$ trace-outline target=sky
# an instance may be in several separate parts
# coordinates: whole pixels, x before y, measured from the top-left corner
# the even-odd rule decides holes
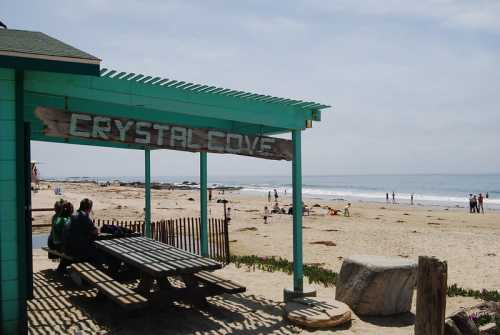
[[[284,97],[321,102],[333,107],[322,112],[322,120],[303,133],[303,175],[355,174],[472,173],[497,173],[500,168],[500,19],[500,1],[476,0],[412,0],[260,1],[136,1],[128,0],[32,1],[19,0],[0,2],[0,18],[9,28],[41,31],[103,59],[102,67]],[[32,142],[32,158],[41,162],[40,167],[43,176],[141,176],[144,172],[143,152],[139,151]],[[291,173],[291,163],[228,155],[208,154],[209,175],[287,175]],[[198,176],[198,154],[161,150],[152,153],[152,176]]]

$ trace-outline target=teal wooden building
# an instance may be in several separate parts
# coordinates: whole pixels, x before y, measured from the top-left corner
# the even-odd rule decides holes
[[[39,32],[5,29],[0,29],[0,259],[0,304],[1,334],[27,334],[27,315],[26,302],[30,295],[32,279],[31,260],[31,241],[30,140],[125,148],[144,151],[146,190],[145,203],[147,228],[150,221],[151,204],[150,183],[150,150],[162,148],[195,152],[200,158],[200,185],[201,251],[207,253],[207,157],[209,152],[240,154],[272,159],[292,159],[292,167],[294,214],[293,219],[293,259],[294,263],[293,286],[286,294],[303,295],[302,228],[301,133],[315,121],[321,121],[321,110],[329,107],[323,104],[275,97],[145,75],[100,69],[100,59]],[[110,126],[117,120],[132,125],[141,137],[129,141],[124,132],[124,127],[113,130]],[[291,133],[292,141],[277,143],[270,135]],[[174,140],[164,144],[159,129],[171,129]],[[181,137],[199,133],[198,144],[187,142]],[[54,115],[69,115],[71,125],[66,125]],[[159,130],[148,135],[139,126]],[[49,111],[44,122],[37,111]],[[50,125],[59,136],[46,132]],[[255,147],[243,148],[246,141]],[[280,152],[289,150],[287,155],[280,156]],[[260,149],[254,146],[261,140]],[[227,140],[227,146],[219,143]]]

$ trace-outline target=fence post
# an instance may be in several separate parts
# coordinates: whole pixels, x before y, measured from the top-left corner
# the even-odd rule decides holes
[[[446,261],[441,261],[434,257],[420,256],[418,261],[417,278],[417,301],[416,310],[415,335],[444,335],[444,327],[446,303],[447,283],[447,265]]]
[[[224,237],[225,249],[226,263],[229,264],[230,262],[230,252],[229,239],[228,222],[226,217],[224,220]]]

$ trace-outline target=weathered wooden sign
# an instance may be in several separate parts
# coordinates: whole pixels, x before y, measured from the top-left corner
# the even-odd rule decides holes
[[[79,138],[122,143],[143,145],[152,148],[160,148],[196,152],[203,151],[217,153],[226,153],[257,157],[276,160],[291,160],[293,155],[292,144],[290,140],[271,137],[240,134],[201,128],[191,128],[183,126],[145,121],[97,115],[43,107],[36,107],[35,114],[44,124],[44,135],[65,138]]]

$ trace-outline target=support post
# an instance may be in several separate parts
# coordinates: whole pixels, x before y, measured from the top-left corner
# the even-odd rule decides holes
[[[207,152],[200,152],[200,245],[201,255],[207,257],[208,255],[208,220],[207,181]]]
[[[316,291],[312,290],[304,290],[303,283],[303,256],[302,233],[302,216],[303,212],[302,205],[302,180],[301,157],[301,130],[292,130],[292,137],[293,152],[292,171],[293,199],[293,290],[285,289],[284,292],[284,302],[295,299],[295,298],[308,297],[312,297],[316,296]]]
[[[433,257],[420,256],[418,261],[417,280],[417,298],[415,328],[415,335],[443,335],[444,331],[447,285],[447,262],[439,260]]]
[[[303,289],[303,263],[302,228],[302,180],[301,157],[301,130],[292,130],[293,156],[292,167],[293,201],[293,288],[295,293],[302,293]]]
[[[150,149],[145,147],[145,206],[145,221],[144,232],[145,236],[150,238],[152,237],[151,226],[151,184],[150,161]]]

